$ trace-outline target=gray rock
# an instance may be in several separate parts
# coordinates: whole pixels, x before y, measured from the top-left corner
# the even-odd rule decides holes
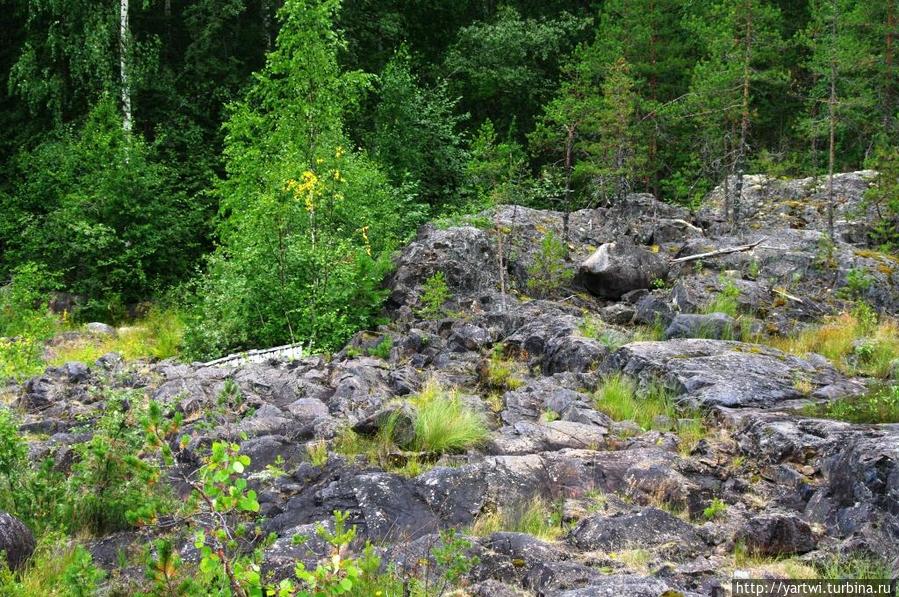
[[[798,376],[810,380],[814,387],[828,385],[844,378],[829,365],[819,364],[764,346],[730,341],[698,339],[677,339],[663,342],[639,342],[626,345],[608,357],[601,367],[601,373],[619,371],[637,378],[645,385],[656,379],[681,394],[685,399],[698,405],[739,407],[752,406],[773,406],[784,401],[803,398],[803,394],[793,386]]]
[[[25,563],[33,554],[36,544],[32,533],[20,520],[5,512],[0,512],[0,552],[5,552],[8,565],[13,570],[17,569]]]
[[[111,336],[113,337],[117,335],[117,331],[114,327],[104,323],[98,322],[90,322],[85,325],[85,328],[90,334],[98,336]]]
[[[391,438],[400,446],[409,446],[415,438],[414,424],[416,415],[415,410],[408,402],[391,402],[362,419],[353,426],[353,430],[361,434],[371,436],[375,435],[387,425],[392,425]]]
[[[587,550],[595,550],[616,551],[633,548],[653,548],[669,544],[674,545],[678,551],[685,553],[695,552],[701,549],[703,542],[693,526],[657,508],[647,508],[637,512],[611,516],[595,515],[581,521],[571,532],[569,540],[576,547]]]
[[[64,364],[62,368],[66,374],[67,378],[70,383],[78,383],[86,381],[89,378],[90,372],[88,368],[84,363],[73,361]]]
[[[778,513],[764,513],[749,519],[743,528],[738,531],[736,539],[745,543],[748,550],[752,553],[768,556],[776,556],[806,553],[816,548],[816,542],[809,524],[794,514]]]
[[[631,322],[636,312],[633,306],[623,303],[616,303],[600,309],[600,317],[605,321],[612,324],[621,325],[625,325]]]
[[[627,240],[623,240],[602,245],[579,268],[578,279],[590,292],[602,298],[619,299],[624,294],[633,290],[650,288],[653,281],[657,279],[664,279],[668,272],[668,265],[664,257],[640,247]]]
[[[674,316],[664,333],[665,339],[678,338],[697,338],[732,339],[735,334],[735,322],[732,317],[722,313],[700,314],[686,314],[682,313]]]

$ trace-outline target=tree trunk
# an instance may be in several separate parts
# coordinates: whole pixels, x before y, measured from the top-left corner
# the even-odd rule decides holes
[[[745,20],[744,58],[743,69],[741,125],[739,147],[735,162],[736,166],[737,180],[732,211],[734,225],[739,227],[740,217],[740,202],[741,198],[743,163],[745,158],[748,130],[750,122],[750,84],[752,49],[753,21],[752,8],[752,0],[747,0],[745,7],[746,11]]]
[[[121,97],[123,114],[123,129],[130,133],[133,125],[132,118],[131,93],[128,71],[129,6],[129,0],[120,0],[120,19],[119,40]]]
[[[833,184],[835,153],[836,95],[836,78],[837,74],[836,61],[837,9],[837,0],[832,0],[832,7],[833,11],[831,25],[830,79],[830,91],[828,104],[829,122],[829,148],[828,171],[828,198],[827,209],[828,233],[831,241],[834,241],[834,197]]]
[[[573,166],[573,148],[576,130],[576,126],[572,124],[566,127],[565,156],[565,160],[564,164],[565,174],[564,202],[563,209],[563,231],[564,241],[567,243],[569,239],[569,212],[571,205],[571,177]]]
[[[887,0],[887,9],[885,39],[884,60],[885,66],[883,110],[884,116],[884,129],[888,138],[892,138],[893,126],[893,86],[895,83],[893,69],[894,57],[893,42],[894,44],[895,14],[895,8],[894,4],[895,0]]]

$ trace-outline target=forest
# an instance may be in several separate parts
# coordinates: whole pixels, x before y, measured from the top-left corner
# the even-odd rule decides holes
[[[18,279],[26,294],[67,293],[72,318],[118,322],[153,304],[176,308],[186,327],[184,350],[196,358],[297,341],[328,351],[371,323],[383,298],[378,288],[393,250],[427,220],[457,216],[505,203],[564,210],[611,204],[629,192],[647,192],[666,202],[692,206],[725,177],[741,173],[808,176],[872,167],[897,169],[896,7],[892,1],[655,0],[561,1],[322,0],[78,1],[16,0],[3,12],[0,105],[0,280]],[[875,200],[884,218],[878,242],[895,247],[897,203],[887,192]],[[736,206],[729,216],[737,224],[753,217]]]

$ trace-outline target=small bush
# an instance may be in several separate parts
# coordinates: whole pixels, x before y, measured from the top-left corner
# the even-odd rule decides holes
[[[727,509],[725,502],[719,498],[713,498],[709,506],[703,510],[703,515],[706,520],[712,520],[717,518],[725,513]]]
[[[556,238],[551,230],[546,233],[541,242],[539,249],[535,254],[533,263],[527,269],[527,289],[534,295],[541,298],[553,295],[570,282],[574,275],[573,271],[565,265],[565,259],[567,255],[567,248],[564,243]]]
[[[417,312],[422,316],[429,318],[437,318],[443,314],[443,305],[448,300],[450,293],[446,281],[445,276],[443,272],[436,272],[425,281],[422,294],[420,298],[421,307]]]
[[[393,338],[387,334],[378,344],[368,350],[368,355],[379,358],[383,360],[387,360],[390,358],[390,354],[393,347]]]
[[[874,279],[865,268],[852,268],[847,273],[846,280],[846,284],[837,291],[837,295],[843,298],[852,299],[858,299],[864,296],[873,283]]]
[[[734,281],[723,275],[718,278],[723,287],[702,309],[703,313],[709,314],[714,313],[723,313],[733,317],[737,317],[739,308],[738,300],[740,292]]]
[[[460,452],[485,442],[489,434],[483,414],[465,405],[456,392],[447,392],[434,382],[429,382],[422,391],[413,401],[417,409],[414,426],[415,432],[415,448],[421,451],[439,453]]]

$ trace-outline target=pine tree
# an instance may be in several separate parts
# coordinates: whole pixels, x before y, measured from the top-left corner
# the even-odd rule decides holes
[[[833,178],[836,168],[860,163],[873,146],[875,133],[870,124],[870,120],[877,122],[876,93],[874,60],[871,45],[866,38],[863,25],[863,14],[855,0],[811,0],[812,18],[802,38],[810,51],[807,66],[813,77],[814,84],[809,91],[807,115],[803,122],[803,130],[812,139],[825,139],[828,153],[827,168],[827,193],[828,233],[833,236],[834,201]],[[843,157],[842,164],[837,163],[838,152]]]
[[[761,96],[775,92],[788,83],[787,74],[779,60],[782,45],[780,11],[763,0],[725,0],[707,7],[687,20],[687,26],[708,48],[707,56],[697,63],[693,71],[689,101],[685,102],[685,114],[695,122],[698,145],[694,148],[707,178],[712,180],[743,173],[747,159],[753,150],[753,127],[756,122],[770,119],[771,115],[760,112]],[[738,191],[725,193],[724,215],[736,224],[740,222]]]

